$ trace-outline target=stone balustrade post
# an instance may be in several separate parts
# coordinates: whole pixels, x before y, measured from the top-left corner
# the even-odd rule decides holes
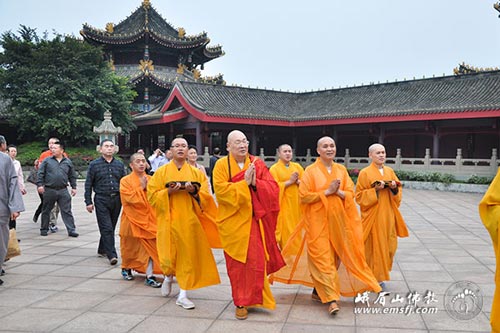
[[[306,163],[305,161],[306,165],[306,166],[311,164],[312,163],[311,158],[311,152],[310,148],[307,148],[306,153],[306,159],[305,157]]]
[[[492,173],[492,174],[496,174],[498,166],[497,165],[498,156],[497,154],[497,150],[498,149],[494,148],[492,149],[492,153],[490,165]]]
[[[401,170],[401,157],[402,159],[401,152],[401,148],[397,148],[397,151],[395,161],[395,169],[397,170]]]
[[[457,153],[455,162],[456,170],[459,171],[461,170],[462,164],[462,150],[461,148],[457,148]]]
[[[265,161],[264,150],[264,148],[260,148],[260,152],[259,157],[262,161]]]
[[[207,168],[209,167],[210,156],[209,152],[209,148],[206,146],[204,147],[203,160],[201,164]]]
[[[350,160],[349,162],[350,158],[350,152],[348,148],[346,148],[345,151],[345,159],[344,164],[346,168],[349,168]]]
[[[431,149],[427,148],[425,150],[424,162],[424,166],[428,169],[430,168],[430,150]]]

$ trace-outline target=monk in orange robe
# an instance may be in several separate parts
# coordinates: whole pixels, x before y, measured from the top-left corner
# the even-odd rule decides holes
[[[227,147],[229,155],[218,160],[213,171],[213,183],[218,205],[217,224],[224,251],[227,270],[231,284],[233,301],[236,306],[236,319],[247,319],[249,306],[260,306],[270,309],[275,309],[275,301],[271,292],[267,275],[276,271],[284,265],[276,240],[275,234],[279,205],[279,188],[263,161],[248,154],[248,142],[245,135],[240,131],[234,130],[228,136]]]
[[[130,158],[130,166],[133,172],[120,180],[120,198],[123,206],[120,225],[120,247],[122,258],[122,277],[126,280],[133,280],[132,270],[142,273],[146,273],[146,277],[145,284],[152,287],[157,288],[161,287],[161,283],[156,280],[153,273],[161,274],[156,244],[156,234],[157,232],[155,212],[148,202],[146,192],[148,180],[151,178],[145,171],[147,163],[143,154],[135,153]]]
[[[390,273],[397,248],[397,237],[408,237],[408,230],[399,209],[402,197],[402,188],[398,178],[392,168],[385,166],[386,154],[384,146],[380,144],[374,144],[369,147],[369,156],[372,162],[369,166],[361,170],[358,177],[356,188],[356,200],[360,207],[362,220],[366,260],[384,291],[385,281],[390,280]]]
[[[287,266],[271,276],[271,280],[291,284],[296,283],[313,287],[312,299],[325,303],[329,303],[328,312],[333,315],[339,311],[339,304],[340,296],[352,297],[361,292],[368,291],[379,292],[381,289],[366,262],[363,247],[361,221],[354,200],[354,185],[347,172],[345,167],[334,162],[336,147],[334,140],[329,137],[323,137],[318,140],[317,147],[319,158],[311,165],[306,168],[299,186],[299,191],[304,214],[302,219],[281,253],[285,259]],[[297,236],[301,238],[301,245],[298,252],[292,244]]]
[[[286,143],[278,147],[278,153],[279,159],[275,164],[270,167],[269,171],[278,184],[280,191],[279,197],[280,209],[276,230],[276,238],[281,250],[284,246],[300,221],[302,215],[300,207],[299,190],[299,184],[304,170],[300,164],[291,161],[293,157],[292,147]]]
[[[148,200],[155,209],[157,218],[157,246],[161,269],[166,277],[162,286],[162,296],[168,296],[171,291],[173,274],[177,279],[180,290],[176,304],[186,309],[194,309],[195,305],[187,296],[187,291],[221,283],[211,247],[221,247],[215,222],[216,213],[217,209],[213,198],[209,192],[208,181],[205,175],[198,169],[189,165],[186,160],[188,155],[188,144],[184,138],[177,138],[172,141],[171,149],[173,154],[173,160],[157,169],[148,184]]]
[[[494,252],[496,256],[496,265],[495,282],[496,286],[490,315],[490,321],[493,333],[500,333],[500,264],[499,228],[500,224],[500,169],[499,169],[496,176],[479,204],[479,214],[484,225],[490,234],[492,240]]]

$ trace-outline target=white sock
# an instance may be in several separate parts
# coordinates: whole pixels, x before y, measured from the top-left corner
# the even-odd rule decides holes
[[[153,275],[153,262],[151,258],[149,258],[148,266],[147,267],[146,272],[146,276],[149,277]]]
[[[181,288],[179,294],[178,299],[187,298],[187,291],[182,289]]]
[[[173,280],[173,276],[171,275],[167,275],[164,277],[164,281],[167,282],[172,282]]]

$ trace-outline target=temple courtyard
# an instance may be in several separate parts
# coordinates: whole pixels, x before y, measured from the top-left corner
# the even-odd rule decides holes
[[[197,305],[195,310],[184,310],[175,304],[178,287],[175,283],[171,297],[162,297],[159,290],[144,285],[144,277],[137,275],[133,282],[121,279],[120,264],[111,267],[107,259],[97,257],[96,252],[99,236],[95,216],[86,212],[83,197],[83,182],[79,182],[77,195],[73,200],[73,211],[80,237],[69,238],[60,217],[58,222],[59,232],[43,237],[39,234],[40,222],[33,224],[32,217],[39,202],[35,187],[28,183],[28,194],[24,197],[27,210],[19,217],[17,230],[22,253],[5,264],[4,284],[0,288],[0,331],[21,332],[267,332],[490,332],[489,317],[494,287],[495,259],[490,238],[479,219],[477,207],[482,195],[475,194],[404,189],[402,211],[410,231],[410,237],[400,240],[390,282],[385,283],[389,294],[380,295],[366,294],[355,298],[343,298],[340,303],[341,310],[337,316],[327,315],[327,306],[311,301],[311,288],[276,283],[272,288],[277,303],[276,310],[251,309],[247,321],[235,320],[230,287],[222,251],[214,249],[222,284],[189,292],[188,297]]]

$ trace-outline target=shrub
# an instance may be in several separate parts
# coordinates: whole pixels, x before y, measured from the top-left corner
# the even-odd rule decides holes
[[[421,173],[413,171],[395,171],[397,176],[400,180],[413,181],[435,182],[439,182],[449,184],[456,181],[455,177],[451,174],[442,174],[437,172],[431,173]]]
[[[17,158],[20,162],[22,166],[33,166],[34,162],[40,155],[43,150],[47,148],[46,142],[31,142],[29,143],[22,144],[17,147],[18,153]],[[72,161],[74,165],[77,169],[82,168],[86,168],[89,162],[101,155],[96,151],[95,146],[91,147],[81,147],[77,148],[67,147],[66,152]]]
[[[485,177],[481,177],[476,175],[472,175],[467,181],[466,179],[466,183],[473,184],[489,184],[491,183],[493,179],[491,178]]]

